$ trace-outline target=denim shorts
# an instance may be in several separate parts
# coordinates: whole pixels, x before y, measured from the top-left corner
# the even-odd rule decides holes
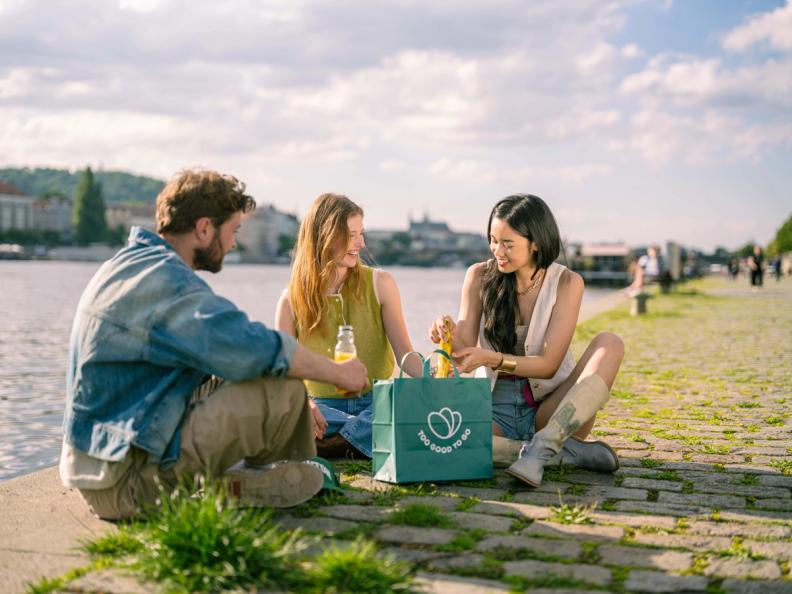
[[[535,432],[535,424],[536,410],[527,405],[523,392],[527,379],[500,379],[496,381],[492,394],[492,405],[493,421],[501,430],[504,436],[510,439],[526,441],[532,439]]]
[[[372,391],[358,397],[348,398],[323,398],[317,397],[313,398],[328,423],[325,438],[340,433],[345,439],[359,451],[368,457],[372,457]]]

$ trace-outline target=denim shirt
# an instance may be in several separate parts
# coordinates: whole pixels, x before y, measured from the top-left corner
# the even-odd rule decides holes
[[[251,320],[231,302],[214,294],[164,239],[144,229],[133,226],[127,246],[99,268],[80,299],[71,334],[67,376],[67,398],[63,424],[65,442],[92,457],[112,462],[122,460],[133,445],[149,453],[149,462],[167,466],[178,458],[180,439],[179,428],[194,390],[212,374],[231,381],[287,374],[297,341]]]

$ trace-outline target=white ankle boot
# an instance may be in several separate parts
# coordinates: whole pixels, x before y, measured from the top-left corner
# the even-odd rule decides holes
[[[586,422],[590,419],[602,408],[609,398],[609,389],[600,376],[594,374],[578,381],[572,386],[542,430],[536,433],[532,441],[524,445],[519,459],[507,469],[507,473],[535,487],[541,484],[544,467],[550,465],[561,452],[565,442]]]

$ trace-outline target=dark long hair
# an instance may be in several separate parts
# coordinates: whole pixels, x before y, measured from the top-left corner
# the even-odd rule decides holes
[[[545,202],[537,196],[520,194],[506,197],[497,203],[490,214],[487,230],[487,237],[489,241],[493,217],[505,222],[517,232],[538,246],[536,257],[537,269],[535,275],[542,269],[547,269],[559,256],[561,249],[560,233],[555,219]],[[517,339],[515,327],[517,311],[517,290],[515,273],[500,273],[494,260],[489,260],[482,281],[481,295],[483,307],[484,325],[484,336],[497,351],[505,353],[512,353]]]

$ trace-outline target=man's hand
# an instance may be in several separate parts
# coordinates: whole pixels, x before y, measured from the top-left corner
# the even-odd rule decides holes
[[[314,434],[317,439],[322,439],[327,429],[328,425],[326,420],[318,406],[311,397],[309,399],[309,406],[311,410],[314,430]]]
[[[364,364],[358,359],[354,358],[339,363],[335,363],[337,370],[337,377],[334,383],[339,388],[351,394],[355,394],[364,393],[370,387],[367,370]]]

